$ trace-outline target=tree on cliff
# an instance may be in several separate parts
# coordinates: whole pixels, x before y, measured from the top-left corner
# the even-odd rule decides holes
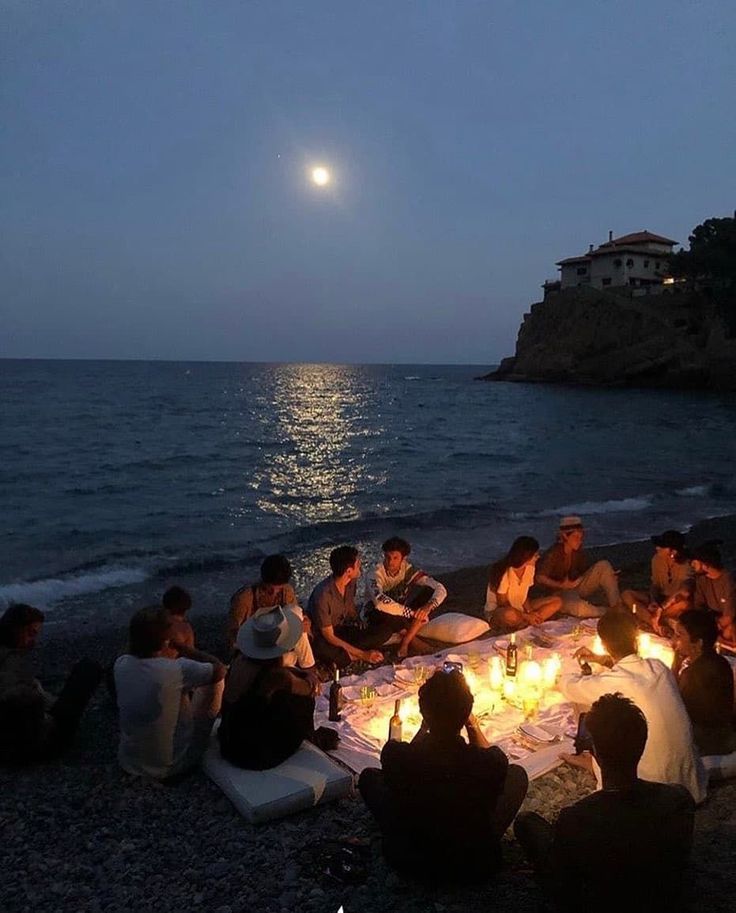
[[[690,249],[681,251],[673,255],[670,263],[672,274],[677,277],[711,282],[720,287],[731,287],[736,285],[736,218],[711,218],[694,228],[692,233],[689,237]]]

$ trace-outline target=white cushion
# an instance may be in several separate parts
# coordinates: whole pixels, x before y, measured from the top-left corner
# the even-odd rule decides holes
[[[458,644],[470,641],[488,632],[490,628],[487,622],[474,616],[451,612],[440,615],[431,620],[420,629],[419,636],[452,644]]]
[[[262,771],[245,770],[232,765],[221,757],[218,738],[213,734],[203,765],[205,772],[249,822],[256,824],[278,818],[347,796],[352,792],[353,782],[352,775],[333,761],[313,744],[305,741],[300,748],[291,758],[274,768]]]

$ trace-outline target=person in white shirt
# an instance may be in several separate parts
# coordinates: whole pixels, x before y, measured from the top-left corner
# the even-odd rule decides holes
[[[179,646],[179,658],[170,658],[168,654],[171,621],[165,609],[155,606],[137,611],[130,622],[128,652],[116,659],[114,673],[120,722],[119,764],[129,773],[162,780],[184,772],[197,764],[207,747],[213,722],[219,712],[226,667],[215,657],[197,650]]]
[[[408,655],[409,649],[416,636],[435,610],[447,598],[447,591],[444,585],[414,566],[407,560],[411,550],[410,543],[399,537],[391,537],[382,544],[384,558],[376,566],[369,584],[369,599],[372,606],[367,618],[372,636],[377,635],[383,644],[398,632],[402,635],[398,653],[400,658]]]
[[[514,630],[529,625],[536,625],[548,620],[562,608],[562,598],[556,595],[530,598],[529,592],[534,583],[536,566],[540,553],[538,540],[530,536],[521,536],[514,541],[506,556],[492,565],[490,569],[484,610],[487,619],[503,630]]]
[[[683,785],[698,804],[706,798],[707,776],[694,743],[692,726],[673,673],[659,660],[641,658],[637,652],[637,628],[631,616],[624,613],[607,613],[598,621],[598,634],[607,652],[605,656],[596,655],[586,648],[581,648],[576,655],[580,661],[597,663],[605,667],[599,674],[565,674],[560,677],[559,689],[568,700],[588,708],[604,694],[620,693],[635,703],[646,717],[649,736],[638,769],[640,779],[655,782]],[[600,768],[594,762],[592,766],[600,789],[601,783]],[[574,755],[565,759],[575,761]]]

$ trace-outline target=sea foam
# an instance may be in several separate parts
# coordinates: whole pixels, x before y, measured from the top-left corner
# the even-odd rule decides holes
[[[24,602],[45,608],[50,607],[64,598],[98,592],[117,587],[140,583],[147,579],[148,573],[142,568],[114,567],[104,567],[92,572],[69,576],[17,582],[0,585],[0,608],[4,608],[13,603]]]

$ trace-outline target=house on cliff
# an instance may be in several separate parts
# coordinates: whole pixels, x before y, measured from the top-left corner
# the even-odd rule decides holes
[[[560,279],[543,283],[545,292],[582,286],[600,289],[611,287],[629,287],[647,289],[663,285],[669,274],[669,257],[678,242],[644,230],[614,238],[610,231],[608,241],[595,248],[591,243],[587,254],[563,259],[556,264],[560,271]]]

